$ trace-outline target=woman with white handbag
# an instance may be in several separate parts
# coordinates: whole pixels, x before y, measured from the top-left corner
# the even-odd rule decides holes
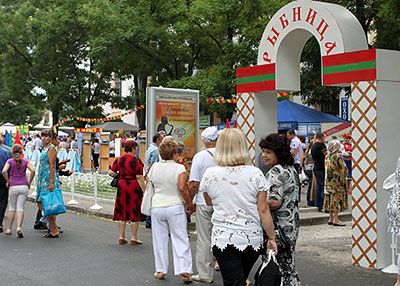
[[[174,262],[175,275],[180,275],[184,283],[190,283],[192,270],[192,258],[189,240],[187,230],[187,218],[186,213],[193,213],[193,205],[186,185],[187,179],[187,174],[184,165],[175,162],[178,151],[178,144],[173,140],[162,141],[159,147],[159,153],[162,160],[152,165],[147,176],[148,180],[144,199],[142,205],[142,212],[145,214],[151,208],[153,246],[156,271],[154,275],[156,279],[163,280],[168,270],[168,249],[169,233],[171,238]]]

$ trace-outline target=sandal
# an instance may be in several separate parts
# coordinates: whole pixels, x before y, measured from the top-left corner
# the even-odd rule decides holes
[[[161,272],[155,272],[154,275],[155,278],[159,280],[164,280],[165,277],[165,273]]]
[[[52,235],[54,234],[48,233],[44,235],[43,234],[43,238],[59,238],[59,233]]]
[[[343,227],[347,225],[345,224],[340,222],[338,223],[334,223],[331,225],[336,226]]]
[[[121,236],[118,240],[119,245],[122,245],[127,244],[127,240],[125,238],[121,238]]]
[[[4,233],[6,235],[11,235],[12,233],[11,229],[7,229]]]
[[[21,228],[17,228],[16,231],[18,239],[19,238],[23,238],[24,236],[24,235]]]
[[[143,242],[137,239],[132,238],[131,241],[131,245],[133,246],[138,245],[142,245],[143,243]]]
[[[182,281],[185,283],[183,284],[187,284],[192,283],[192,279],[190,275],[187,273],[182,273],[180,274],[182,279]]]

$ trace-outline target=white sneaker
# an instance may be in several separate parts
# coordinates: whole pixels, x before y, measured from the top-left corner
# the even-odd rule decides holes
[[[213,279],[211,278],[204,278],[200,277],[197,273],[197,275],[192,275],[191,277],[193,281],[207,283],[212,283],[213,281]]]

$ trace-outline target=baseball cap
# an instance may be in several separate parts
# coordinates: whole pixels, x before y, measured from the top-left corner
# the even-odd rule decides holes
[[[207,142],[214,141],[218,139],[219,135],[218,131],[216,127],[212,126],[213,127],[208,127],[202,131],[204,132],[201,133],[202,140],[203,142]]]

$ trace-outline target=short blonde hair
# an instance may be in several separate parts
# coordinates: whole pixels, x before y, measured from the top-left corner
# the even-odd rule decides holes
[[[231,166],[247,164],[251,163],[248,146],[245,135],[240,129],[234,128],[232,129],[225,129],[220,133],[219,138],[216,145],[216,151],[214,157],[216,163],[221,166]]]
[[[172,160],[174,155],[177,154],[178,150],[178,143],[174,140],[170,140],[170,139],[162,142],[159,147],[159,153],[162,159],[165,160]]]

